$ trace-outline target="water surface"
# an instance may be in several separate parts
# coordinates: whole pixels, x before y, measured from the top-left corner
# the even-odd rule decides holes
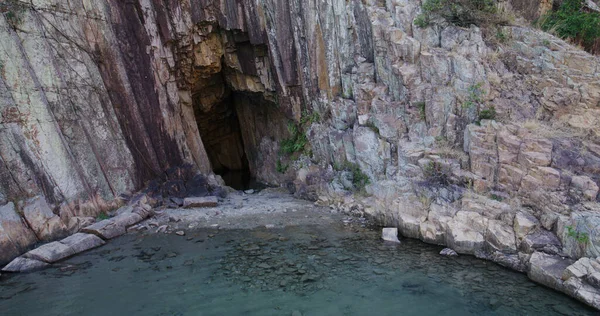
[[[229,230],[197,230],[182,237],[175,235],[129,235],[112,241],[105,246],[68,260],[53,268],[35,273],[0,277],[0,310],[2,315],[291,315],[294,311],[307,315],[594,315],[594,311],[566,296],[529,281],[526,276],[468,256],[448,258],[437,255],[441,248],[406,239],[400,246],[386,244],[380,241],[378,231],[333,225],[335,227],[307,226],[281,229]]]

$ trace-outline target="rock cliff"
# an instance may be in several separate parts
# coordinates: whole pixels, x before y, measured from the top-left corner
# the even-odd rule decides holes
[[[296,194],[348,212],[370,215],[385,225],[397,226],[401,235],[448,246],[529,273],[533,279],[569,293],[594,306],[600,307],[592,264],[600,252],[598,188],[600,170],[600,59],[548,34],[515,24],[490,28],[460,27],[443,21],[422,27],[413,22],[422,11],[419,1],[387,0],[274,1],[270,0],[102,0],[98,1],[10,0],[0,7],[0,200],[0,263],[5,263],[39,242],[53,240],[80,229],[92,216],[121,204],[121,196],[165,180],[173,187],[185,187],[191,176],[185,170],[204,174],[246,168],[261,181],[287,186]],[[536,17],[549,6],[543,0],[511,5],[527,17]],[[555,261],[565,266],[559,272],[576,270],[562,260],[575,260],[589,270],[557,276],[545,269]]]

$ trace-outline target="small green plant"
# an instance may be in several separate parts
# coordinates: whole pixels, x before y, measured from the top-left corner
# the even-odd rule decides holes
[[[600,47],[597,43],[600,38],[600,13],[596,12],[592,12],[584,9],[584,0],[564,0],[558,9],[541,18],[538,22],[540,26],[543,30],[552,32],[561,38],[570,40],[575,43],[581,45],[587,50],[593,53],[600,53]]]
[[[499,201],[499,202],[503,201],[503,197],[500,196],[495,194],[491,194],[490,197],[492,200]]]
[[[500,43],[504,43],[508,40],[508,36],[502,29],[498,28],[496,32],[496,38]]]
[[[358,191],[364,191],[365,187],[370,183],[369,177],[361,170],[359,164],[346,161],[342,164],[335,162],[332,167],[337,171],[349,171],[352,176],[352,181],[354,188]]]
[[[305,109],[302,113],[301,117],[300,124],[303,125],[307,123],[311,123],[311,124],[320,122],[320,116],[318,112],[314,111],[311,113],[310,113],[306,110]]]
[[[290,138],[285,139],[281,141],[280,149],[281,153],[287,154],[291,154],[303,151],[305,147],[308,142],[308,140],[305,134],[299,130],[298,126],[290,122],[287,127],[290,135]]]
[[[419,112],[421,120],[426,121],[426,103],[423,101],[419,101],[421,102],[417,102],[414,104],[419,110]]]
[[[542,41],[542,45],[548,48],[550,47],[551,43],[548,39],[543,39]]]
[[[566,226],[567,232],[567,236],[571,237],[581,244],[587,244],[589,240],[589,236],[588,233],[579,231],[571,226]]]
[[[277,172],[282,173],[282,174],[287,172],[288,168],[289,168],[289,164],[283,164],[281,160],[282,159],[278,159],[277,161],[276,168]]]
[[[448,171],[441,163],[432,161],[428,163],[423,167],[423,171],[425,179],[431,184],[436,185],[441,185],[445,186],[450,184],[450,180],[448,175]]]
[[[417,16],[414,21],[415,26],[419,27],[420,28],[424,28],[428,26],[429,26],[430,22],[428,17],[427,15],[422,13]]]
[[[374,132],[379,135],[380,133],[379,128],[374,124],[375,123],[369,120],[366,124],[365,126],[368,127]]]
[[[11,27],[16,30],[18,26],[22,23],[26,7],[23,3],[17,0],[7,0],[0,3],[0,11],[4,16],[6,20]]]
[[[483,96],[485,93],[485,91],[481,89],[483,84],[484,83],[480,82],[469,86],[467,99],[463,104],[463,108],[467,109],[471,109],[477,106],[481,103],[483,102]]]
[[[96,220],[99,221],[105,220],[111,218],[104,212],[102,212],[97,215]]]
[[[494,120],[497,114],[494,106],[493,105],[489,107],[489,108],[481,110],[479,114],[479,121],[484,120]]]
[[[436,19],[441,18],[457,26],[467,27],[472,24],[482,26],[493,24],[506,24],[507,22],[503,16],[499,16],[495,0],[425,0],[422,5],[422,13],[415,18],[414,23],[417,27],[427,27]]]

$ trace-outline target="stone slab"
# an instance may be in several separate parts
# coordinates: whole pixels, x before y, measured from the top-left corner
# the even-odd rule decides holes
[[[400,243],[397,236],[398,236],[398,228],[394,228],[383,228],[382,231],[382,239],[385,241]]]
[[[3,268],[1,272],[29,272],[39,270],[47,267],[49,264],[45,262],[34,259],[28,258],[22,256],[16,258]]]
[[[38,260],[43,261],[47,263],[53,263],[74,255],[75,253],[72,248],[68,246],[57,241],[55,241],[41,246],[26,253],[24,257]]]
[[[183,202],[183,206],[186,208],[191,208],[198,207],[196,208],[211,207],[216,207],[218,204],[218,198],[213,196],[209,196],[205,197],[189,197],[185,198]]]
[[[105,241],[95,235],[91,234],[77,233],[68,237],[59,242],[71,248],[75,254],[79,253],[101,246],[105,244]]]

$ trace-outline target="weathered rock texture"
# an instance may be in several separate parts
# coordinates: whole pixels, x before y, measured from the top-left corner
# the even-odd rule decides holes
[[[143,188],[150,180],[159,178],[163,191],[176,198],[208,195],[207,190],[189,195],[195,172],[210,173],[212,168],[236,170],[247,167],[260,180],[288,186],[300,197],[318,198],[345,211],[373,216],[385,225],[398,227],[401,235],[451,247],[459,252],[473,254],[528,273],[538,281],[558,288],[561,283],[555,280],[566,265],[560,256],[576,259],[600,256],[598,185],[600,174],[600,60],[547,34],[525,27],[504,27],[491,33],[504,35],[501,44],[476,27],[462,28],[441,22],[422,29],[412,23],[421,9],[418,0],[332,0],[328,1],[216,0],[53,1],[43,0],[12,6],[14,13],[0,17],[0,183],[2,263],[20,254],[37,241],[56,239],[61,232],[81,229],[82,218],[116,206],[119,194]],[[309,143],[292,155],[280,152],[281,143],[297,136],[289,125],[307,137]],[[531,1],[518,8],[526,17],[534,18],[549,6],[546,2]],[[370,180],[362,195],[352,195],[362,175],[357,168]],[[589,271],[582,279],[596,292],[595,272]],[[480,113],[495,108],[495,120],[480,120]],[[580,299],[600,308],[600,302],[578,295]],[[191,166],[191,173],[176,167]]]

